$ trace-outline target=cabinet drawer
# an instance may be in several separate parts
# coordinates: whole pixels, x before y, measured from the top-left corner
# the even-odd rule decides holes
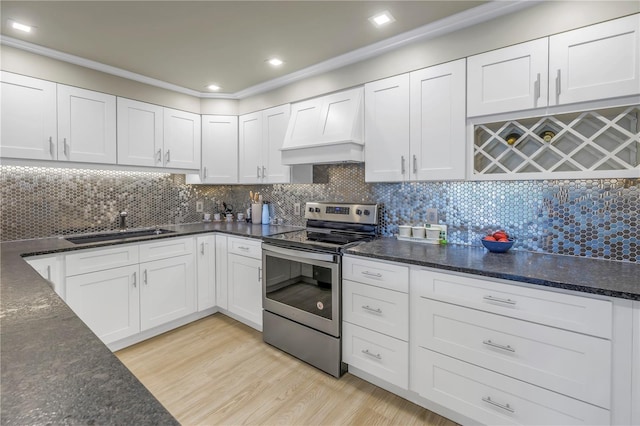
[[[389,289],[402,292],[408,292],[409,284],[409,268],[404,266],[369,260],[357,257],[351,257],[345,256],[343,260],[342,272],[343,278],[359,282]]]
[[[545,290],[525,287],[493,281],[449,274],[445,274],[423,269],[411,269],[411,291],[413,295],[440,300],[498,314],[605,338],[611,338],[612,322],[612,304],[608,301]]]
[[[436,351],[569,396],[606,408],[610,408],[611,343],[606,340],[510,318],[423,298],[416,298],[411,306],[413,330],[411,341],[419,346]]]
[[[408,294],[359,283],[348,280],[343,280],[343,320],[405,341],[408,341],[408,311],[409,299]]]
[[[480,423],[496,425],[596,425],[611,424],[609,411],[496,373],[419,347],[413,359],[412,370],[416,372],[412,377],[412,389],[424,397],[470,418]]]
[[[191,236],[186,238],[167,238],[147,243],[140,244],[140,262],[146,262],[194,253],[194,240]]]
[[[104,248],[83,250],[65,256],[65,264],[66,276],[70,276],[136,264],[138,263],[139,254],[138,251],[138,245],[119,245],[108,248]]]
[[[261,259],[261,240],[252,240],[248,239],[228,237],[228,252],[231,253],[253,258],[257,259]]]
[[[408,343],[347,323],[343,323],[343,361],[348,364],[374,375],[388,382],[404,389],[408,389]]]

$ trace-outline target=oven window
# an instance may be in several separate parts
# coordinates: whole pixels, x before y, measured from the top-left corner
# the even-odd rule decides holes
[[[267,256],[265,268],[265,290],[266,298],[330,320],[332,319],[332,270],[329,268],[276,257]]]

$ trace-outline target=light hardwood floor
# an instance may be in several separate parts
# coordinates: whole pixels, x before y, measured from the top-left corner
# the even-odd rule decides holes
[[[411,425],[418,424],[452,426],[456,424],[448,420],[349,374],[338,380],[264,343],[260,333],[222,314],[216,314],[120,351],[115,354],[176,418],[182,425],[236,425],[243,424],[266,425],[344,425],[348,424],[369,425]]]

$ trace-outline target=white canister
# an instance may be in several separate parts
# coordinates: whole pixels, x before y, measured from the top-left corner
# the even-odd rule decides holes
[[[418,227],[413,227],[411,228],[412,236],[415,238],[425,238],[425,228],[421,226],[416,226]]]
[[[426,235],[428,239],[439,239],[440,237],[440,229],[427,229],[426,231]]]
[[[399,228],[398,235],[404,237],[410,237],[411,235],[411,226],[401,225]]]
[[[252,203],[251,208],[252,209],[251,213],[252,223],[255,224],[261,224],[262,210],[262,204],[260,203]]]

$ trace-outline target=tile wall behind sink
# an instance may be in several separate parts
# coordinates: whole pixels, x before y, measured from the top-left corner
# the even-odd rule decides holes
[[[638,245],[638,220],[640,200],[639,179],[629,179],[394,183],[368,184],[364,182],[364,166],[358,163],[314,167],[314,184],[238,185],[199,186],[186,184],[183,175],[113,171],[96,171],[10,166],[0,166],[0,229],[2,241],[110,230],[117,227],[119,210],[127,210],[130,228],[199,221],[203,216],[195,211],[196,200],[203,200],[205,211],[214,212],[224,201],[238,211],[247,209],[249,190],[260,191],[273,204],[273,214],[287,224],[304,225],[304,219],[293,215],[293,203],[315,200],[326,200],[352,202],[378,202],[382,204],[381,233],[392,236],[399,224],[424,223],[427,207],[438,207],[440,221],[449,225],[449,243],[479,246],[479,238],[488,231],[503,228],[519,240],[514,249],[637,262],[640,257]]]

